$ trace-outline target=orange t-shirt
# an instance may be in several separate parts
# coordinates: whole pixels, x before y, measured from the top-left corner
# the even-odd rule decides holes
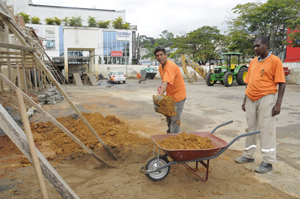
[[[166,91],[168,96],[170,96],[173,98],[174,102],[177,102],[182,100],[186,98],[186,90],[183,78],[179,68],[175,63],[169,60],[168,59],[166,64],[163,69],[161,64],[159,67],[159,72],[162,79],[162,82],[167,81],[168,83],[167,89]]]
[[[281,60],[276,56],[271,54],[268,58],[262,61],[258,61],[258,57],[255,58],[251,61],[249,66],[247,75],[245,79],[245,83],[247,83],[247,87],[245,92],[248,98],[252,100],[253,101],[255,101],[266,95],[271,94],[275,94],[277,91],[277,84],[280,83],[285,83],[285,77],[283,68]]]

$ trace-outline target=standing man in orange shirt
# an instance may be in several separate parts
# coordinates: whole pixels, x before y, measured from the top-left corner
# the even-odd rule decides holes
[[[162,83],[158,90],[158,96],[162,95],[166,92],[168,96],[172,97],[174,101],[175,111],[178,114],[172,117],[167,117],[168,128],[167,133],[179,133],[180,129],[180,117],[183,110],[185,99],[186,101],[186,90],[183,78],[179,68],[175,63],[167,59],[167,54],[165,48],[162,46],[158,46],[154,49],[154,53],[158,62],[160,63],[159,70],[160,75],[162,80]]]
[[[245,81],[247,85],[245,93],[246,94],[242,105],[242,110],[246,112],[247,127],[245,132],[249,132],[259,130],[261,131],[260,138],[260,147],[263,157],[263,162],[254,170],[259,173],[265,173],[271,171],[273,168],[272,164],[276,162],[276,120],[275,116],[280,114],[281,105],[285,89],[285,77],[281,60],[276,56],[272,55],[268,50],[268,38],[265,36],[259,36],[254,42],[254,50],[258,56],[251,61]],[[257,135],[253,135],[246,138],[244,153],[242,157],[236,159],[236,163],[240,163],[254,162],[254,154],[257,142]],[[278,84],[278,96],[276,101],[275,96],[277,92],[277,86]]]

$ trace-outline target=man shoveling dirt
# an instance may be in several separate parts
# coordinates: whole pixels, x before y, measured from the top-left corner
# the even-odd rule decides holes
[[[171,117],[167,117],[168,128],[167,133],[178,133],[180,130],[180,118],[184,105],[186,98],[186,90],[183,78],[181,73],[177,65],[173,62],[167,59],[167,54],[165,48],[161,46],[158,46],[154,49],[154,53],[158,62],[160,63],[159,70],[160,75],[162,79],[162,85],[158,88],[158,92],[157,96],[162,96],[166,92],[168,96],[172,97],[174,101],[175,111],[178,114]]]

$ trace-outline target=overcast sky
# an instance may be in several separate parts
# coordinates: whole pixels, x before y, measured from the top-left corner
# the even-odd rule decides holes
[[[49,5],[59,6],[78,7],[117,10],[126,10],[126,21],[138,27],[138,33],[141,35],[146,35],[150,37],[158,38],[160,33],[165,30],[167,30],[175,35],[181,35],[197,29],[203,26],[216,26],[222,33],[227,30],[227,26],[226,21],[234,16],[231,10],[233,8],[238,4],[244,4],[248,2],[266,2],[266,0],[146,0],[148,1],[140,0],[84,0],[80,1],[70,0],[32,0],[34,4]]]

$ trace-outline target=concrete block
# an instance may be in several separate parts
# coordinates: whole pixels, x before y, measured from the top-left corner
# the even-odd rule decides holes
[[[45,98],[47,96],[45,95],[39,95],[36,97],[41,98]]]
[[[45,95],[48,97],[52,96],[54,94],[51,92],[45,92]]]

